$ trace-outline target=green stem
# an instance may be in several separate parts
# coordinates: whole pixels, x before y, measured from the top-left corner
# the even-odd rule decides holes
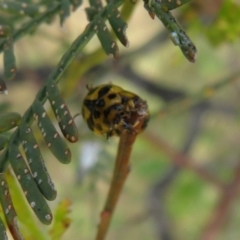
[[[181,114],[194,106],[200,103],[205,101],[209,101],[212,98],[222,89],[227,85],[235,82],[239,80],[240,72],[238,71],[230,76],[219,81],[215,84],[210,85],[203,88],[198,94],[190,95],[177,101],[178,102],[171,102],[167,104],[158,112],[154,114],[152,114],[153,118],[155,116],[162,117],[172,115],[170,114],[176,115],[181,113]]]
[[[89,42],[96,32],[95,27],[100,19],[104,19],[105,20],[107,16],[113,9],[118,7],[122,4],[123,0],[113,0],[100,12],[96,16],[93,21],[89,24],[83,33],[73,42],[71,46],[63,56],[55,69],[49,76],[47,81],[47,85],[50,85],[54,83],[58,83],[63,73],[81,50],[85,47],[85,45]],[[38,93],[32,105],[39,100],[43,105],[47,99],[46,93],[45,95],[46,89],[45,85]],[[32,107],[31,105],[25,113],[22,118],[22,122],[24,123],[28,122],[30,125],[33,121]],[[10,145],[15,141],[17,141],[17,137],[19,133],[19,129],[21,128],[21,123],[18,128],[12,135],[10,139]],[[7,164],[7,158],[0,158],[0,171],[3,171]]]

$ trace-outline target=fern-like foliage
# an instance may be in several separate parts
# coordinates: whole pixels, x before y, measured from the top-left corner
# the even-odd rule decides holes
[[[155,0],[144,0],[144,6],[149,13],[149,14],[154,20],[155,16],[155,15],[160,19],[167,30],[168,30],[170,39],[172,40],[175,45],[179,47],[186,58],[191,62],[195,62],[197,50],[194,44],[186,33],[182,28],[178,22],[173,16],[170,11],[171,10],[183,5],[192,0],[185,0],[181,1],[175,0],[171,1],[165,0],[161,1]]]
[[[69,147],[56,129],[53,123],[44,107],[45,102],[49,101],[61,131],[64,138],[70,142],[76,142],[78,139],[78,133],[77,128],[65,102],[61,95],[57,85],[62,75],[69,65],[90,40],[96,34],[103,48],[107,55],[111,55],[117,60],[119,53],[118,45],[104,21],[108,20],[113,31],[118,39],[124,46],[128,47],[128,40],[125,33],[127,25],[121,17],[118,8],[123,2],[123,0],[114,0],[110,1],[104,6],[102,2],[98,0],[89,0],[90,5],[86,10],[86,12],[89,23],[85,30],[76,39],[62,57],[56,67],[49,76],[46,83],[38,93],[35,99],[22,117],[16,113],[0,113],[0,200],[4,213],[7,225],[14,239],[24,239],[18,230],[17,221],[17,215],[12,202],[7,181],[5,175],[6,167],[10,164],[12,169],[15,174],[29,205],[32,209],[40,221],[45,224],[51,224],[53,217],[46,200],[55,200],[57,192],[46,168],[41,154],[41,150],[35,138],[32,125],[35,120],[49,149],[52,153],[60,162],[65,164],[71,162],[71,153]],[[81,0],[38,1],[37,3],[30,1],[10,1],[2,1],[0,4],[0,52],[3,52],[4,62],[4,79],[13,79],[17,70],[14,52],[14,43],[19,39],[27,34],[33,33],[42,23],[49,23],[50,20],[58,14],[60,18],[60,24],[62,25],[71,12],[81,5]],[[145,2],[145,6],[150,13],[154,13],[159,17],[164,16],[163,21],[170,21],[177,36],[174,35],[176,42],[180,33],[185,36],[179,29],[179,26],[170,17],[168,9],[165,9],[169,1],[163,1],[165,5],[160,6],[158,2],[153,1],[149,2]],[[3,223],[0,219],[0,239],[7,239],[5,228]],[[0,77],[0,93],[6,93],[7,89],[5,81]],[[3,133],[15,127],[17,128],[7,138]],[[171,10],[177,6],[168,5]],[[181,38],[178,43],[183,45]],[[39,9],[46,9],[43,11]]]
[[[4,172],[9,162],[19,182],[29,204],[40,221],[45,224],[50,224],[52,221],[52,214],[46,200],[55,200],[57,192],[46,168],[38,144],[36,140],[31,126],[34,120],[36,122],[49,149],[56,158],[62,163],[69,163],[71,159],[71,153],[69,148],[56,129],[43,106],[46,101],[49,101],[59,126],[64,137],[70,142],[76,142],[78,138],[77,128],[65,102],[61,96],[57,84],[65,70],[78,53],[96,33],[103,47],[107,54],[112,54],[116,59],[118,55],[117,45],[112,39],[104,22],[107,17],[110,19],[113,28],[123,43],[127,46],[127,40],[125,34],[126,23],[118,17],[119,13],[116,9],[123,1],[112,1],[104,7],[97,7],[97,2],[90,2],[93,11],[91,17],[87,9],[88,16],[90,23],[84,32],[74,41],[72,45],[63,56],[55,70],[51,73],[45,86],[40,90],[31,106],[22,117],[15,113],[9,113],[1,116],[0,125],[0,131],[5,132],[12,128],[17,126],[17,128],[12,134],[9,139],[1,136],[0,141],[0,146],[3,150],[0,159],[0,198],[6,221],[14,239],[23,239],[18,230],[16,218],[17,215],[13,205]],[[77,1],[66,1],[62,0],[49,5],[45,12],[41,13],[37,11],[39,6],[12,1],[10,2],[6,1],[1,5],[1,9],[11,13],[21,12],[22,15],[32,18],[21,27],[16,30],[10,25],[11,32],[3,29],[9,29],[7,25],[2,28],[2,39],[0,45],[0,50],[4,52],[4,77],[8,79],[13,78],[16,71],[13,43],[25,34],[30,33],[38,26],[51,18],[56,14],[60,14],[60,24],[62,25],[70,13],[70,8],[72,4],[75,9],[81,3]],[[6,239],[6,235],[3,223],[0,222],[0,239]],[[0,85],[3,93],[6,89],[5,82],[2,80]],[[22,146],[23,152],[19,151]]]

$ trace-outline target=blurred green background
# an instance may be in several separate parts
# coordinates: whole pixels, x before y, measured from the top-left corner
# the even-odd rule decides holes
[[[117,62],[99,50],[100,46],[98,39],[94,37],[64,75],[59,86],[72,114],[80,113],[83,99],[87,92],[86,84],[113,83],[139,95],[148,102],[151,114],[149,125],[145,132],[140,135],[134,146],[131,159],[132,168],[115,213],[107,239],[112,240],[199,240],[235,240],[240,239],[239,224],[240,220],[239,195],[240,181],[240,130],[239,114],[240,104],[240,42],[239,38],[240,30],[239,16],[240,12],[240,1],[226,0],[194,1],[172,11],[198,48],[197,60],[194,64],[187,61],[179,49],[173,45],[159,19],[151,20],[141,1],[137,3],[128,22],[127,34],[130,44],[129,49],[119,45],[120,57]],[[72,221],[62,240],[76,239],[87,240],[94,239],[99,218],[108,190],[117,149],[118,138],[113,138],[108,141],[92,134],[80,116],[76,118],[79,131],[79,142],[70,145],[73,156],[71,164],[61,165],[49,152],[39,136],[39,141],[42,145],[44,160],[58,191],[58,199],[49,203],[54,212],[57,205],[62,199],[69,199],[71,203],[69,216]],[[34,34],[20,39],[15,45],[18,70],[16,78],[8,84],[8,96],[0,96],[0,103],[10,103],[9,110],[24,114],[37,93],[66,50],[87,25],[84,8],[89,5],[85,1],[82,6],[69,17],[62,29],[57,18],[47,25],[42,25]],[[48,228],[39,223],[39,228],[46,233]],[[47,103],[45,108],[51,110]]]

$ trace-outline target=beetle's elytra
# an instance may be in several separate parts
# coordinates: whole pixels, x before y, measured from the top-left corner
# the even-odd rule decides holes
[[[135,132],[135,128],[138,124],[140,118],[144,120],[141,130],[145,128],[149,119],[149,114],[148,107],[146,101],[142,100],[139,96],[131,92],[125,90],[118,86],[111,84],[104,84],[96,87],[88,87],[89,91],[85,98],[83,102],[82,113],[84,119],[90,129],[95,133],[99,135],[106,135],[107,138],[115,135],[119,136],[123,131]]]

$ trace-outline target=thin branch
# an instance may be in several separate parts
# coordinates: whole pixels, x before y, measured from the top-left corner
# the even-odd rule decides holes
[[[153,225],[155,228],[156,238],[160,240],[169,240],[173,239],[172,232],[171,224],[169,223],[168,216],[165,210],[165,197],[169,188],[170,188],[181,170],[179,166],[173,165],[170,169],[165,175],[160,177],[158,181],[152,186],[150,191],[147,204],[148,204],[149,213],[150,213],[153,220]],[[209,107],[210,104],[202,103],[197,106],[191,110],[191,115],[186,134],[186,138],[182,147],[182,152],[186,155],[191,149],[201,130],[201,117]]]
[[[156,239],[163,240],[169,240],[173,239],[172,234],[172,230],[171,225],[169,222],[168,216],[166,212],[164,197],[165,197],[167,191],[178,174],[179,170],[179,167],[175,166],[174,165],[171,169],[152,186],[148,197],[148,208],[152,219],[155,232],[156,236]]]
[[[221,181],[212,174],[210,173],[205,169],[201,167],[194,164],[194,161],[181,152],[177,151],[169,145],[158,135],[157,137],[155,134],[147,132],[145,135],[151,143],[157,147],[159,151],[160,150],[167,154],[174,164],[180,167],[184,167],[189,169],[196,173],[197,174],[202,178],[210,182],[220,189],[225,191],[226,185],[226,184]]]
[[[114,174],[113,177],[108,195],[104,208],[101,214],[101,221],[98,227],[98,231],[97,235],[96,240],[102,240],[104,239],[110,224],[113,213],[118,200],[122,190],[124,184],[130,170],[130,166],[129,162],[130,156],[132,149],[133,144],[137,136],[130,133],[126,132],[125,133],[121,135],[118,149],[117,158],[115,164]]]
[[[239,194],[240,180],[240,165],[239,165],[235,173],[235,177],[233,181],[225,191],[222,195],[222,197],[219,202],[213,214],[212,215],[208,224],[205,231],[200,239],[203,240],[217,240],[219,234],[222,229],[222,227],[226,221],[229,211],[236,198]]]
[[[165,105],[163,109],[162,109],[157,113],[158,117],[162,117],[168,116],[171,114],[177,114],[182,113],[187,110],[202,102],[208,101],[215,96],[218,92],[229,84],[232,84],[239,80],[240,72],[240,71],[236,71],[236,72],[227,77],[225,77],[222,79],[218,81],[216,81],[216,84],[212,84],[205,87],[197,94],[193,95],[189,95],[186,97],[181,99],[181,100],[174,102],[170,102]]]
[[[132,115],[130,120],[134,129],[135,130],[129,131],[123,131],[120,136],[120,140],[119,142],[118,149],[112,181],[110,187],[105,205],[103,210],[100,216],[100,223],[98,227],[98,231],[95,240],[104,240],[108,230],[113,214],[115,208],[120,195],[122,191],[123,186],[130,170],[130,163],[129,163],[133,145],[135,141],[138,134],[146,122],[146,117],[148,118],[147,106],[145,102],[143,102],[136,106],[137,111]],[[133,124],[137,122],[137,125]]]

